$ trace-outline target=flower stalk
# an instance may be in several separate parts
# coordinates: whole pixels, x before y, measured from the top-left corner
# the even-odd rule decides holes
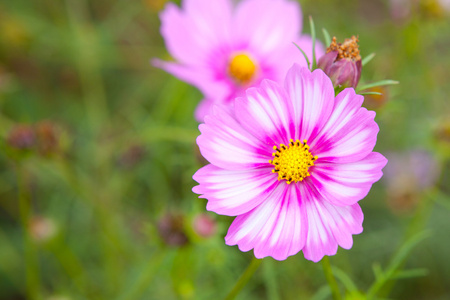
[[[341,296],[338,285],[334,276],[332,272],[331,264],[330,264],[328,256],[324,256],[322,260],[322,264],[325,276],[332,293],[332,296],[334,300],[341,300]]]
[[[234,299],[248,282],[258,268],[262,261],[262,259],[258,259],[254,257],[253,258],[251,262],[247,268],[238,280],[235,285],[231,291],[224,300],[230,300]]]
[[[31,197],[26,178],[26,172],[20,164],[17,167],[18,193],[18,197],[20,216],[23,229],[24,254],[25,270],[25,276],[27,299],[35,300],[39,298],[39,270],[36,250],[31,238],[29,229],[29,225],[31,214]]]

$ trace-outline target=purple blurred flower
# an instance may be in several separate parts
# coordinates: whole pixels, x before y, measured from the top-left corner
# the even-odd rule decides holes
[[[262,79],[267,78],[281,83],[289,69],[295,61],[306,67],[306,61],[291,42],[295,42],[312,58],[312,39],[308,36],[300,35],[302,19],[300,6],[295,1],[279,0],[244,0],[235,5],[229,0],[206,1],[202,0],[184,0],[181,9],[172,3],[167,4],[165,10],[160,14],[161,22],[161,33],[165,40],[168,51],[175,58],[176,62],[153,61],[154,65],[195,86],[204,94],[205,98],[196,109],[196,117],[200,122],[209,113],[213,104],[220,105],[228,111],[233,111],[234,99],[245,94],[247,88],[259,84]],[[317,58],[325,52],[320,43],[316,43]]]
[[[416,149],[405,153],[388,153],[387,156],[390,162],[383,171],[385,175],[383,181],[387,187],[388,201],[388,205],[395,212],[406,212],[411,210],[417,204],[420,199],[420,193],[428,188],[432,187],[436,182],[440,172],[438,163],[428,151],[421,149]]]
[[[411,15],[413,7],[414,6],[416,5],[418,1],[414,0],[389,0],[389,3],[388,1],[391,16],[394,20],[399,21],[409,18]]]
[[[35,147],[36,141],[36,135],[34,129],[31,125],[19,124],[12,128],[8,135],[7,140],[8,145],[12,147],[12,148],[24,150],[29,150]]]

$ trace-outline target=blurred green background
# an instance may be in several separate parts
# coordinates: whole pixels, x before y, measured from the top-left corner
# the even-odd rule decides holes
[[[151,66],[149,60],[154,57],[169,59],[159,32],[158,12],[164,8],[165,0],[3,0],[0,4],[0,300],[33,299],[220,299],[229,292],[253,255],[225,245],[223,238],[232,219],[205,212],[206,200],[197,198],[190,190],[195,184],[191,175],[204,163],[194,141],[199,132],[192,113],[202,96],[196,89]],[[301,0],[304,19],[312,14],[321,39],[320,28],[324,27],[341,41],[352,35],[359,35],[362,57],[376,51],[376,56],[363,70],[362,83],[391,78],[400,81],[400,85],[381,89],[383,96],[366,96],[365,105],[377,111],[376,120],[380,127],[376,149],[390,159],[385,176],[360,203],[365,214],[364,233],[354,237],[354,247],[349,251],[341,249],[331,258],[341,290],[347,299],[365,299],[364,293],[372,287],[380,299],[450,299],[450,83],[450,11],[445,10],[446,1],[371,0],[359,1]],[[280,263],[268,257],[237,299],[327,299],[331,297],[320,265],[307,261],[300,253]],[[303,32],[310,32],[305,21]],[[425,229],[427,238],[421,238]]]

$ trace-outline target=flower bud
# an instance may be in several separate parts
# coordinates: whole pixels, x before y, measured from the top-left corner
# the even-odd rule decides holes
[[[48,121],[40,121],[35,125],[35,129],[37,140],[37,147],[40,154],[44,156],[49,156],[58,153],[60,149],[60,133],[55,123]]]
[[[35,133],[32,127],[24,124],[21,124],[14,127],[9,133],[7,140],[8,145],[13,148],[23,150],[28,150],[32,149],[35,145],[36,139]]]
[[[31,218],[29,225],[29,229],[31,237],[35,243],[44,243],[50,240],[56,235],[57,231],[57,227],[55,223],[52,219],[39,216],[34,216],[36,217]]]
[[[185,233],[184,228],[184,217],[179,214],[173,214],[169,213],[165,215],[158,221],[157,226],[158,232],[160,236],[165,243],[170,246],[182,246],[188,244],[188,239]]]
[[[193,228],[195,232],[196,233],[200,236],[204,238],[208,238],[214,236],[217,230],[217,225],[214,219],[208,215],[206,214],[198,214],[194,219],[193,224]]]
[[[120,155],[117,161],[118,166],[124,169],[131,169],[139,164],[144,158],[146,154],[146,150],[144,146],[137,144],[133,144]]]
[[[361,74],[362,63],[361,62],[361,57],[359,53],[359,45],[357,44],[358,40],[354,35],[351,39],[346,39],[343,44],[336,42],[336,38],[334,36],[331,44],[327,49],[326,54],[321,57],[318,62],[318,67],[324,71],[329,76],[333,83],[334,87],[356,87],[359,81]]]
[[[435,129],[435,136],[439,142],[450,145],[450,120],[443,120],[445,121],[441,121]]]

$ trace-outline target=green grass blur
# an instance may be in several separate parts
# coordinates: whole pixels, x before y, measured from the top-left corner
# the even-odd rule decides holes
[[[254,255],[225,245],[223,238],[233,218],[207,213],[216,222],[217,230],[210,238],[201,237],[195,229],[194,220],[205,211],[206,201],[192,193],[192,175],[203,163],[194,140],[199,133],[192,113],[202,96],[196,89],[151,66],[149,60],[154,57],[169,59],[159,32],[158,12],[164,7],[165,0],[13,0],[0,3],[0,300],[39,299],[51,300],[100,299],[221,299],[229,292]],[[396,270],[377,293],[380,299],[450,299],[450,83],[450,12],[445,12],[437,0],[421,1],[406,12],[391,5],[389,1],[360,1],[300,0],[304,16],[304,32],[308,33],[307,16],[313,15],[320,40],[322,26],[340,40],[358,34],[362,57],[376,51],[376,56],[363,70],[362,83],[391,78],[400,81],[400,85],[383,89],[384,97],[366,97],[366,106],[375,108],[380,129],[376,151],[407,156],[410,150],[425,149],[436,162],[436,168],[427,171],[426,159],[413,166],[425,181],[437,174],[430,186],[421,190],[413,183],[384,177],[361,203],[365,216],[363,234],[354,237],[354,247],[349,251],[341,249],[329,260],[336,267],[339,285],[347,299],[365,299],[364,293],[376,282],[381,282],[389,265],[395,264],[405,242],[425,230],[430,235],[400,259]],[[331,299],[321,265],[306,261],[300,253],[280,263],[268,257],[237,299]],[[401,268],[416,271],[399,274]]]

